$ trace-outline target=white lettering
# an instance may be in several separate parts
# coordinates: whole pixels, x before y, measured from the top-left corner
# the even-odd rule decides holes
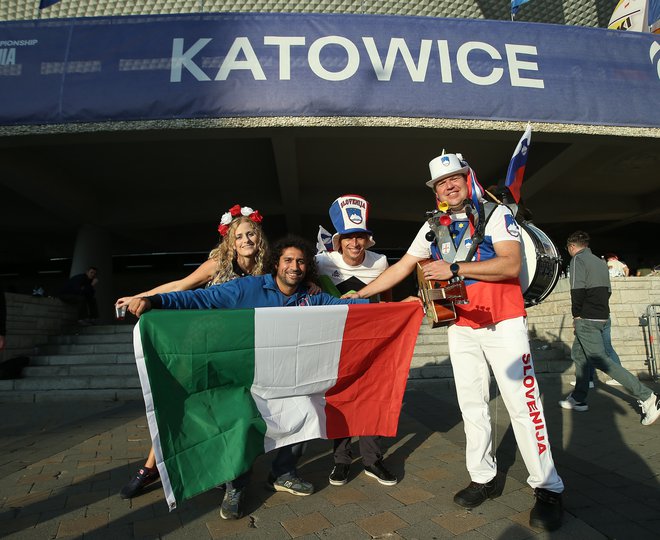
[[[501,79],[504,70],[500,67],[494,67],[489,75],[481,76],[474,73],[471,69],[468,63],[468,54],[474,50],[480,50],[485,52],[493,59],[501,61],[502,57],[495,47],[489,44],[481,42],[467,42],[459,47],[457,54],[457,63],[459,70],[466,80],[478,85],[491,85],[496,83]]]
[[[301,46],[305,45],[305,37],[292,37],[270,36],[264,36],[264,45],[273,45],[279,47],[279,80],[291,80],[291,63],[290,52],[292,46]]]
[[[251,70],[254,80],[266,80],[265,74],[254,51],[248,38],[246,37],[237,37],[234,41],[221,66],[215,78],[216,81],[226,80],[232,70]],[[243,53],[245,60],[238,60],[238,54]]]
[[[538,64],[535,62],[530,62],[518,60],[517,54],[533,55],[537,57],[537,51],[536,47],[523,45],[511,44],[505,44],[506,52],[510,75],[511,85],[515,86],[535,88],[544,88],[544,80],[524,78],[519,75],[520,70],[538,71]]]
[[[428,65],[432,44],[432,40],[421,40],[419,57],[416,65],[406,43],[403,38],[391,38],[384,66],[382,63],[376,46],[375,41],[372,37],[363,37],[362,39],[377,77],[379,81],[390,81],[396,58],[397,52],[400,52],[413,82],[424,82]]]
[[[348,79],[356,73],[359,67],[359,52],[356,46],[349,39],[339,36],[328,36],[323,38],[320,38],[313,42],[308,52],[308,61],[311,69],[317,76],[325,80],[334,81],[340,81]],[[347,62],[344,68],[336,72],[329,71],[321,64],[320,55],[323,48],[328,45],[337,45],[341,47],[346,51],[347,57]]]
[[[182,38],[174,38],[172,46],[172,54],[170,78],[170,82],[181,82],[182,72],[183,66],[199,81],[209,81],[210,79],[195,63],[192,59],[195,55],[211,41],[211,38],[201,38],[196,41],[195,44],[184,53],[183,49],[184,41]]]
[[[448,44],[447,40],[439,40],[437,41],[439,52],[439,57],[441,73],[441,81],[444,83],[452,83],[453,81],[451,69],[451,60],[450,60]]]
[[[8,49],[0,49],[0,65],[16,65],[16,48],[10,48]]]
[[[387,51],[377,45],[374,37],[366,36],[361,37],[364,49],[358,49],[357,45],[347,38],[335,35],[319,37],[307,49],[307,66],[318,78],[328,81],[344,81],[354,76],[360,67],[361,55],[366,52],[375,78],[383,83],[391,81],[398,61],[402,60],[412,82],[426,82],[433,45],[437,44],[439,80],[443,84],[455,83],[453,74],[457,73],[469,83],[481,86],[495,85],[502,81],[507,70],[511,86],[544,89],[544,79],[528,77],[529,72],[539,72],[539,64],[536,60],[523,60],[525,56],[539,57],[536,46],[517,44],[503,44],[504,52],[486,42],[470,41],[451,47],[447,40],[420,39],[419,48],[412,51],[403,37],[390,38]],[[263,58],[258,57],[248,37],[236,37],[225,55],[221,52],[206,55],[204,63],[196,57],[213,39],[200,37],[191,47],[185,47],[183,38],[173,38],[170,78],[170,82],[181,82],[184,69],[200,82],[213,80],[201,69],[212,59],[219,57],[222,61],[214,81],[226,81],[233,71],[242,70],[250,72],[255,81],[266,81],[267,77],[262,66],[277,66],[279,80],[288,81],[300,73],[292,73],[292,64],[295,58],[301,59],[302,54],[294,55],[293,47],[306,47],[306,38],[302,36],[263,36]],[[0,60],[4,65],[15,62],[15,49],[0,49]],[[331,52],[324,47],[335,47]],[[275,52],[267,47],[276,47]],[[362,72],[369,70],[365,65]],[[433,80],[438,81],[436,74]]]

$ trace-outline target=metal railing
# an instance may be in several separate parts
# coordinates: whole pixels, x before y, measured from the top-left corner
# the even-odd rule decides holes
[[[658,381],[657,362],[660,352],[660,304],[651,304],[646,308],[646,313],[639,318],[639,324],[642,328],[644,338],[647,357],[645,364],[648,366],[649,372],[654,381]]]

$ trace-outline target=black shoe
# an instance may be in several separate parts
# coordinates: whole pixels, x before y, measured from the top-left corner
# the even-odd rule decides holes
[[[380,484],[389,486],[394,485],[398,482],[396,476],[391,473],[383,464],[382,460],[377,460],[373,465],[369,466],[365,466],[364,470],[367,475],[376,479],[377,479]]]
[[[465,488],[457,493],[454,497],[454,502],[460,506],[467,508],[474,508],[480,505],[488,499],[492,499],[497,497],[497,482],[495,478],[488,483],[482,484],[473,481]]]
[[[125,485],[120,492],[120,497],[123,499],[130,499],[142,492],[144,488],[151,484],[159,479],[158,469],[156,467],[152,468],[143,467],[137,472],[136,476]]]
[[[537,488],[533,491],[536,498],[535,504],[530,513],[530,526],[549,531],[553,531],[557,529],[561,526],[563,513],[562,497],[560,493],[553,492],[543,488]]]
[[[348,480],[350,465],[346,464],[335,464],[333,469],[329,476],[329,483],[332,485],[338,486],[346,484]]]
[[[223,519],[240,519],[243,515],[242,506],[242,502],[244,495],[244,489],[227,489],[221,505],[220,514]]]

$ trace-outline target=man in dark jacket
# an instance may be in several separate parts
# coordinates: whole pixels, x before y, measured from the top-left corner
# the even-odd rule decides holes
[[[604,336],[604,331],[609,320],[609,300],[611,288],[607,263],[593,254],[589,248],[589,235],[582,231],[576,231],[567,238],[567,249],[572,258],[570,265],[571,297],[575,337],[570,356],[576,365],[576,379],[575,390],[558,404],[563,408],[582,412],[589,410],[586,401],[589,388],[589,364],[603,371],[619,383],[632,395],[637,399],[641,409],[641,424],[650,426],[660,415],[660,396],[654,393],[626,369],[612,361],[606,351]]]

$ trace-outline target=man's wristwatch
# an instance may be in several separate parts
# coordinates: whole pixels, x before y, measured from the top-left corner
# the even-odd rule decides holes
[[[460,267],[458,263],[452,263],[449,267],[449,268],[452,273],[452,277],[454,278],[458,276],[458,273],[460,269]]]

